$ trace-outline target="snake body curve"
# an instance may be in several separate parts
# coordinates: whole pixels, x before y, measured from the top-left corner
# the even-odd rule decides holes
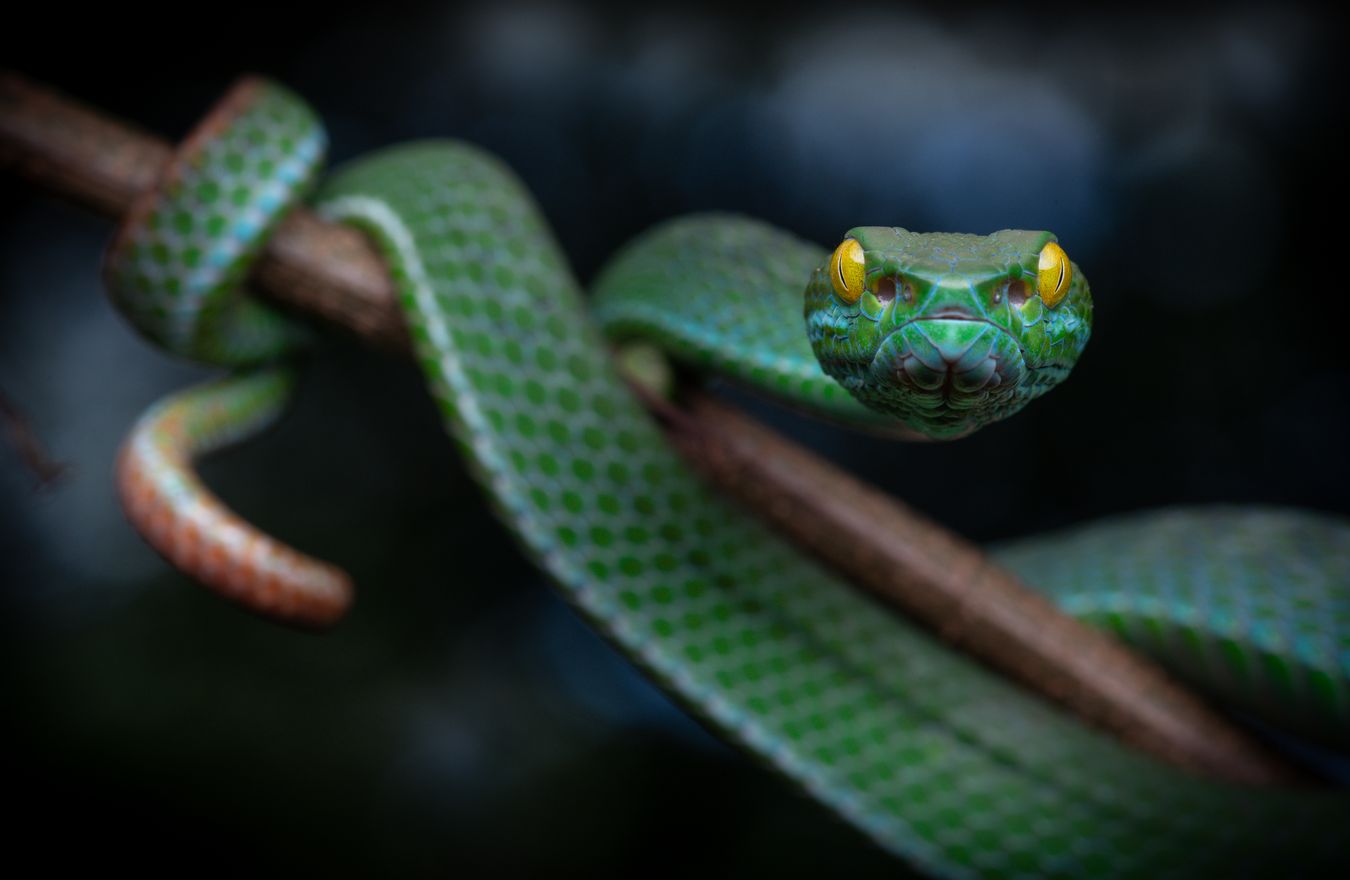
[[[890,850],[936,876],[1257,876],[1316,873],[1343,860],[1350,802],[1332,792],[1248,789],[1185,776],[1081,726],[879,607],[699,483],[613,371],[604,339],[533,200],[504,164],[476,148],[447,140],[390,148],[338,172],[321,188],[319,210],[367,231],[388,260],[422,370],[452,436],[503,522],[572,604],[691,711]],[[1239,692],[1224,640],[1255,635],[1253,678],[1285,665],[1247,705],[1253,709],[1323,704],[1342,731],[1346,715],[1346,585],[1350,580],[1346,524],[1292,511],[1177,511],[1164,523],[1138,518],[1006,548],[1005,561],[1072,612],[1113,627],[1141,644],[1196,646],[1225,687]],[[110,252],[107,278],[144,333],[192,355],[245,367],[271,360],[272,341],[232,354],[217,334],[230,325],[266,339],[294,334],[237,295],[246,265],[286,201],[272,174],[317,127],[300,103],[279,87],[251,82],[190,141],[174,173]],[[241,530],[208,544],[226,513],[203,487],[183,478],[184,444],[203,452],[269,420],[282,408],[289,379],[284,369],[267,367],[166,401],[145,417],[125,449],[118,474],[133,522],[174,562],[261,609],[287,613],[284,596],[303,595],[291,619],[314,623],[340,610],[350,586]],[[747,220],[703,218],[709,246],[698,272],[665,267],[670,283],[707,288],[708,271],[734,243],[764,255],[734,287],[793,297],[800,316],[802,274],[785,295],[779,277],[819,263],[820,252]],[[843,419],[870,418],[792,358],[772,356],[743,368],[745,379],[814,398]],[[608,292],[641,263],[641,242],[600,280],[599,312],[611,330],[635,333],[642,316],[614,305]],[[1194,538],[1234,536],[1222,560],[1195,554]],[[725,359],[725,350],[700,349],[692,328],[684,352],[695,361]],[[197,278],[206,307],[176,308]],[[1275,607],[1289,575],[1299,587],[1286,605]],[[657,251],[676,226],[654,233],[646,253]],[[1327,729],[1326,713],[1309,713],[1306,723]]]

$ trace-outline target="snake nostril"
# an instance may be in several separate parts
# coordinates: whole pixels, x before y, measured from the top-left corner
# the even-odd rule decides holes
[[[1020,308],[1025,302],[1027,298],[1027,286],[1025,282],[1021,280],[1012,280],[1007,287],[1007,298],[1010,304]]]
[[[895,299],[896,295],[896,283],[894,279],[889,277],[883,277],[877,282],[874,294],[877,300],[881,303],[887,303]]]

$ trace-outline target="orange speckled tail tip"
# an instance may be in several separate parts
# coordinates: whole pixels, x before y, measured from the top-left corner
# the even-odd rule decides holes
[[[337,622],[352,604],[353,588],[350,577],[337,567],[305,555],[253,528],[210,492],[191,469],[192,440],[181,412],[170,406],[149,414],[134,430],[119,453],[116,471],[117,488],[125,511],[138,533],[176,568],[245,608],[272,620],[309,628],[325,628]]]

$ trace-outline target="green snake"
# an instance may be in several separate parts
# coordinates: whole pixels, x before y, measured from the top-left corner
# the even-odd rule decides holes
[[[1086,280],[1049,233],[1007,231],[988,236],[913,233],[894,227],[852,229],[833,254],[753,219],[704,215],[669,221],[628,246],[604,269],[588,304],[531,197],[501,161],[464,142],[436,141],[392,147],[342,169],[322,183],[315,205],[326,217],[364,229],[388,262],[420,366],[450,434],[501,520],[572,605],[695,715],[895,854],[935,877],[1311,876],[1344,863],[1350,803],[1334,790],[1242,787],[1189,776],[1086,728],[878,605],[699,482],[616,372],[609,345],[641,340],[688,367],[713,370],[836,421],[954,439],[1013,413],[1066,377],[1088,339],[1092,305]],[[157,188],[137,205],[111,247],[104,272],[112,298],[142,334],[174,353],[233,368],[229,376],[158,403],[135,428],[119,460],[119,486],[131,520],[153,546],[187,573],[258,612],[300,624],[328,624],[344,611],[352,589],[344,573],[260,534],[225,509],[193,475],[191,460],[261,429],[281,412],[293,382],[284,361],[302,347],[308,332],[246,292],[247,271],[270,231],[316,175],[325,137],[313,113],[283,87],[246,79],[187,140]],[[1121,519],[1000,549],[998,558],[1072,614],[1110,629],[1246,713],[1343,746],[1350,736],[1350,524],[1291,509],[1230,508],[1170,511]]]

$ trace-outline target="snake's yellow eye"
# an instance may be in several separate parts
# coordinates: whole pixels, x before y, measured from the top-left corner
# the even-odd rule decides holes
[[[839,299],[850,306],[858,301],[863,291],[865,262],[863,248],[855,239],[845,239],[834,251],[829,262],[829,271],[832,285]]]
[[[1046,244],[1040,253],[1038,264],[1038,292],[1045,306],[1053,308],[1064,298],[1072,281],[1072,266],[1064,250],[1053,241]]]

